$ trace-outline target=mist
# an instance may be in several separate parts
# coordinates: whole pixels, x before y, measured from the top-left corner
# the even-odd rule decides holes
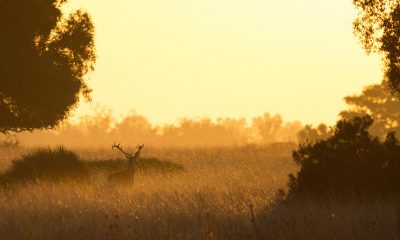
[[[110,111],[104,110],[98,112],[94,115],[82,117],[75,123],[65,122],[55,130],[50,130],[19,133],[12,136],[12,140],[22,145],[32,146],[43,145],[47,146],[62,145],[73,147],[102,147],[107,146],[115,142],[119,142],[130,145],[145,143],[147,145],[160,147],[233,146],[248,144],[267,144],[275,142],[293,142],[297,141],[297,134],[304,126],[299,122],[285,122],[280,115],[271,115],[267,113],[254,117],[250,122],[243,118],[238,119],[230,118],[218,118],[214,120],[207,118],[192,119],[188,118],[181,119],[175,124],[154,125],[143,116],[135,114],[131,114],[118,121],[112,115]]]

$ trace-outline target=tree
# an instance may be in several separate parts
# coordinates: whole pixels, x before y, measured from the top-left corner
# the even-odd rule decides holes
[[[297,133],[297,139],[300,143],[309,142],[309,143],[314,142],[328,138],[331,134],[328,127],[324,124],[322,123],[315,128],[312,127],[312,125],[307,125],[301,130]]]
[[[365,87],[363,91],[360,95],[346,96],[345,100],[350,109],[343,111],[339,114],[343,119],[350,119],[356,116],[363,116],[367,114],[371,116],[375,121],[369,130],[371,134],[379,137],[382,139],[390,132],[395,132],[400,133],[400,100],[392,95],[389,90],[385,81],[381,84],[377,84]]]
[[[279,131],[282,127],[283,121],[281,116],[279,115],[272,116],[268,113],[264,113],[264,115],[262,116],[257,117],[253,118],[252,125],[253,128],[257,130],[258,133],[261,137],[263,142],[266,143],[270,143],[276,141],[276,136]]]
[[[31,131],[35,129],[55,128],[61,121],[67,118],[70,111],[76,107],[81,95],[90,101],[90,90],[85,81],[86,74],[92,70],[96,59],[94,44],[94,27],[90,16],[85,12],[81,10],[76,11],[67,16],[63,14],[60,8],[68,0],[0,0],[0,111],[0,132],[6,134],[12,132]]]
[[[397,0],[353,0],[353,3],[358,11],[358,16],[353,23],[355,35],[359,38],[364,48],[368,54],[375,52],[383,55],[384,74],[384,80],[387,81],[390,88],[394,93],[400,93],[400,2]]]

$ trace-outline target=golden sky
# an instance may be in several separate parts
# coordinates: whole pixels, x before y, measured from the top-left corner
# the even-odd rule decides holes
[[[154,123],[171,123],[183,117],[252,117],[267,112],[282,115],[286,121],[299,120],[305,123],[334,122],[340,110],[344,109],[343,97],[350,94],[359,93],[364,85],[380,82],[382,74],[378,56],[366,56],[352,33],[352,23],[355,13],[350,0],[278,0],[112,0],[71,0],[68,9],[84,8],[92,15],[96,28],[96,39],[98,60],[95,71],[91,75],[90,85],[93,89],[93,102],[79,107],[76,116],[91,113],[94,105],[109,107],[118,116],[128,114],[133,109]]]

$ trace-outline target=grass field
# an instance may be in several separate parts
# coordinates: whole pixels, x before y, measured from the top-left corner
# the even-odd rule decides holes
[[[157,149],[148,147],[142,153],[144,158],[151,157],[174,162],[183,166],[185,170],[177,172],[139,172],[132,187],[113,187],[107,184],[106,179],[109,173],[98,171],[89,182],[38,182],[25,184],[15,188],[0,190],[0,239],[189,239],[399,239],[398,197],[392,196],[374,201],[367,201],[362,197],[349,197],[349,201],[340,201],[334,198],[322,202],[315,199],[304,199],[280,204],[279,188],[285,190],[289,173],[298,171],[291,158],[291,151],[296,146],[289,144],[280,145],[182,149],[176,148]],[[117,159],[122,157],[110,149],[73,149],[84,161],[97,161]],[[0,169],[4,171],[11,166],[11,161],[35,149],[18,147],[0,149]]]

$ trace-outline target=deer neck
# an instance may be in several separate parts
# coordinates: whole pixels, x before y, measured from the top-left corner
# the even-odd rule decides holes
[[[140,151],[139,153],[139,151],[131,158],[130,159],[130,166],[131,168],[135,168],[136,165],[138,160],[139,160]]]
[[[138,150],[135,154],[133,158],[134,160],[135,158],[135,161],[139,158],[140,152],[142,150]]]

